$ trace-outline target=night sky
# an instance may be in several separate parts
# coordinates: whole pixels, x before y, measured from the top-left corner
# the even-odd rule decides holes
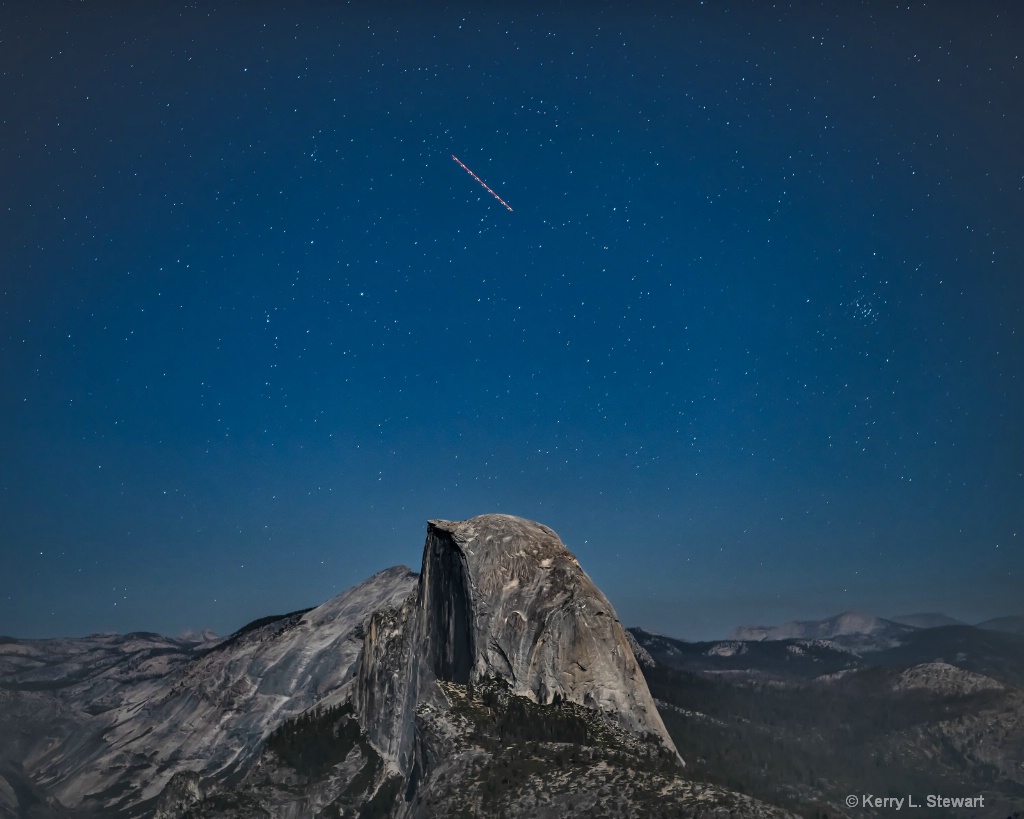
[[[1013,2],[746,2],[474,4],[115,2],[0,3],[0,633],[23,637],[210,628],[225,634],[254,618],[315,605],[391,564],[419,567],[427,520],[507,511],[554,527],[628,624],[691,639],[724,636],[733,626],[861,611],[887,616],[935,610],[970,621],[1024,612],[1024,150],[1024,6]],[[510,212],[451,158],[455,155],[510,205]]]

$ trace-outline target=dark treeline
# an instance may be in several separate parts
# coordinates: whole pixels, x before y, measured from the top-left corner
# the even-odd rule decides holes
[[[334,766],[342,762],[361,739],[359,723],[353,718],[351,706],[346,704],[324,709],[315,708],[283,724],[267,738],[267,748],[271,750],[286,764],[302,775],[314,778],[322,776]]]
[[[556,742],[586,745],[596,744],[597,740],[585,719],[569,710],[561,708],[559,702],[546,706],[535,703],[523,697],[512,696],[492,686],[479,691],[482,704],[491,710],[494,718],[491,728],[495,737],[503,743],[540,742]]]

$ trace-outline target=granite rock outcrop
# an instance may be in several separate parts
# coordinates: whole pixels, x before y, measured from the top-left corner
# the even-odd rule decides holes
[[[541,524],[505,514],[488,514],[460,522],[430,520],[417,593],[401,607],[375,613],[368,626],[354,695],[356,708],[376,747],[407,773],[414,764],[414,714],[421,703],[433,699],[435,681],[470,686],[501,679],[513,694],[544,705],[557,701],[572,702],[605,713],[625,731],[654,737],[675,754],[675,748],[650,694],[628,638],[611,605],[552,529]]]

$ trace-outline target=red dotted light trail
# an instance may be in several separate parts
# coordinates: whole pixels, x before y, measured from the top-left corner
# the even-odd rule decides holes
[[[456,162],[505,207],[512,213],[512,207],[506,202],[482,180],[453,154],[452,159]]]

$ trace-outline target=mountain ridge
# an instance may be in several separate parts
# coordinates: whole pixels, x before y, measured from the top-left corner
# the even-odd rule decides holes
[[[48,782],[47,793],[65,805],[131,814],[154,801],[176,770],[190,764],[204,776],[232,777],[245,767],[272,726],[304,711],[350,680],[361,642],[356,630],[369,615],[365,608],[409,595],[415,576],[407,567],[392,567],[345,591],[316,608],[252,622],[204,651],[172,638],[109,637],[56,640],[61,652],[54,663],[38,661],[39,641],[0,644],[0,691],[6,692],[5,708],[0,713],[0,733],[17,737],[22,757],[34,760],[36,779]],[[32,726],[43,723],[63,741],[59,746],[32,739]],[[29,669],[21,655],[29,649]]]
[[[1024,616],[1007,616],[989,619],[973,626],[942,613],[923,613],[884,618],[864,612],[848,611],[820,619],[792,620],[775,626],[755,625],[736,626],[725,639],[745,641],[765,641],[799,639],[804,640],[827,639],[854,651],[873,651],[896,647],[914,631],[950,626],[965,626],[990,631],[1024,634]]]
[[[684,769],[615,611],[552,529],[510,515],[484,515],[464,521],[430,521],[420,574],[406,567],[388,568],[319,606],[251,621],[223,639],[202,641],[146,634],[0,643],[0,734],[13,739],[0,747],[0,816],[4,819],[137,819],[375,816],[418,819],[439,815],[500,815],[546,819],[591,816],[598,805],[612,804],[620,814],[695,816],[727,810],[740,817],[784,817],[787,812],[716,785],[694,784],[681,777]]]

